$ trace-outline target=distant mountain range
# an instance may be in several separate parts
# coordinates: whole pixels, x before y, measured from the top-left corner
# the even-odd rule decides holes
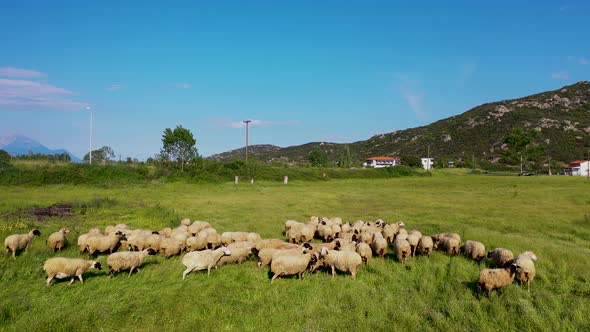
[[[0,149],[5,151],[14,156],[21,155],[25,155],[30,153],[37,154],[51,155],[67,153],[71,158],[72,161],[77,162],[81,162],[81,159],[64,149],[59,149],[53,150],[46,147],[37,141],[23,135],[15,134],[2,137],[0,137]]]
[[[428,146],[430,150],[430,155],[436,159],[461,160],[468,160],[473,157],[493,163],[499,161],[505,148],[503,141],[513,128],[523,128],[539,132],[534,142],[544,146],[547,158],[563,162],[585,158],[590,148],[590,82],[584,81],[559,89],[516,99],[483,104],[458,115],[437,121],[429,125],[376,135],[367,140],[344,144],[324,142],[316,142],[282,148],[271,145],[257,145],[249,147],[249,156],[267,162],[306,163],[310,152],[319,147],[327,153],[330,160],[338,160],[347,144],[353,156],[360,161],[372,156],[409,156],[426,157]],[[244,148],[210,156],[209,160],[230,161],[244,158]]]

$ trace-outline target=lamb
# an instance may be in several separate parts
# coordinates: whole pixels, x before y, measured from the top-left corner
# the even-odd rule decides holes
[[[489,251],[487,255],[488,258],[491,258],[494,263],[499,267],[505,267],[511,263],[512,263],[514,257],[513,253],[509,250],[504,248],[496,248],[494,249]]]
[[[534,263],[537,259],[536,255],[531,251],[526,251],[517,256],[511,266],[515,269],[516,273],[516,278],[520,281],[521,285],[525,283],[527,284],[527,289],[530,293],[530,283],[534,278],[536,274],[536,271]]]
[[[420,254],[425,255],[429,257],[433,249],[433,242],[431,237],[427,236],[422,236],[419,241],[418,244],[418,249],[420,253]]]
[[[394,242],[394,251],[399,262],[403,263],[404,265],[407,259],[407,258],[411,256],[411,247],[408,241],[404,239],[396,239]]]
[[[352,280],[356,278],[358,266],[362,264],[362,259],[360,255],[355,252],[330,250],[323,247],[319,254],[319,258],[324,265],[331,267],[332,273],[332,278],[334,277],[336,269],[343,272],[350,272],[352,276]]]
[[[514,265],[506,268],[485,269],[480,272],[478,284],[477,295],[479,299],[481,290],[485,288],[487,297],[489,298],[489,292],[494,289],[500,289],[511,284],[514,280],[516,271]]]
[[[89,237],[101,234],[100,229],[96,228],[93,228],[88,232],[79,236],[77,241],[79,252],[80,254],[86,251],[87,249],[87,244],[86,242]]]
[[[303,254],[289,255],[279,255],[273,258],[271,265],[271,270],[273,274],[271,281],[272,284],[275,279],[281,276],[294,275],[298,275],[300,280],[302,279],[302,276],[306,269],[315,263],[316,257],[306,250]]]
[[[55,252],[60,250],[64,248],[65,247],[66,241],[65,235],[70,233],[70,229],[68,228],[63,228],[56,232],[52,233],[48,238],[47,243],[50,248]]]
[[[368,262],[372,257],[372,251],[371,247],[367,244],[362,242],[359,242],[356,246],[356,252],[361,256],[362,260],[365,264],[368,264]]]
[[[120,252],[114,253],[109,255],[107,259],[107,263],[109,267],[109,275],[113,274],[120,271],[129,269],[129,273],[128,277],[130,277],[134,269],[136,269],[138,273],[140,271],[139,267],[147,255],[154,255],[158,252],[151,248],[149,248],[144,250],[136,252]]]
[[[371,247],[375,255],[382,257],[384,256],[386,251],[387,251],[388,244],[386,239],[382,237],[374,237],[373,242],[371,245]],[[374,233],[375,235],[377,234],[381,235],[381,233]]]
[[[226,247],[221,247],[214,250],[209,249],[207,250],[190,252],[184,255],[182,259],[182,263],[186,268],[182,275],[183,281],[188,273],[195,271],[207,269],[209,277],[211,268],[215,266],[222,257],[231,255],[231,251]]]
[[[47,275],[46,286],[49,286],[53,278],[57,278],[62,279],[62,278],[71,277],[70,285],[73,283],[77,276],[82,284],[83,282],[82,274],[90,268],[95,268],[101,271],[102,267],[101,264],[97,261],[78,259],[73,259],[61,257],[54,257],[56,258],[51,258],[45,261],[43,268]]]
[[[88,255],[92,255],[96,253],[108,252],[111,254],[117,251],[120,245],[122,240],[127,240],[126,235],[120,231],[116,231],[116,232],[106,236],[99,235],[91,236],[86,240]]]
[[[252,249],[254,245],[252,242],[246,241],[242,241],[240,242],[236,242],[232,243],[227,246],[231,253],[229,256],[223,256],[219,261],[215,267],[217,270],[217,267],[227,264],[239,264],[247,260],[252,253]]]
[[[20,250],[26,250],[29,246],[32,241],[34,236],[40,236],[41,232],[36,229],[32,229],[29,233],[25,234],[16,234],[8,236],[5,240],[4,243],[6,249],[6,253],[12,253],[13,258],[16,259],[16,252]]]
[[[460,252],[465,254],[465,255],[469,257],[479,264],[481,261],[486,255],[485,247],[483,243],[476,241],[467,240],[460,248]]]

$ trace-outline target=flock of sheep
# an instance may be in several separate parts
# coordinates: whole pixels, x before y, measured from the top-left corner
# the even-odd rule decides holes
[[[375,256],[384,257],[391,245],[398,261],[404,264],[416,255],[430,256],[433,250],[441,250],[451,255],[462,253],[479,264],[487,256],[497,268],[485,268],[480,272],[478,284],[478,297],[483,289],[489,297],[490,290],[502,288],[512,283],[515,278],[530,288],[530,282],[534,279],[536,255],[530,251],[523,252],[515,258],[510,249],[496,248],[486,253],[484,243],[468,240],[461,245],[461,237],[455,233],[444,233],[427,236],[416,230],[406,231],[404,222],[388,223],[383,221],[344,223],[341,218],[311,217],[307,223],[288,220],[285,224],[286,241],[279,239],[262,239],[258,233],[240,232],[226,232],[219,234],[208,222],[183,219],[177,229],[166,228],[158,231],[131,229],[124,224],[106,227],[104,233],[96,227],[78,237],[78,249],[81,254],[85,252],[90,256],[108,252],[107,263],[110,275],[123,270],[129,270],[129,276],[139,268],[146,256],[159,253],[167,258],[186,252],[181,261],[186,268],[182,274],[183,280],[190,272],[207,269],[209,276],[211,268],[229,264],[238,264],[255,255],[258,267],[268,264],[273,275],[271,283],[278,277],[296,275],[300,278],[306,270],[312,273],[320,268],[327,269],[334,277],[336,270],[350,274],[354,280],[360,266],[367,263]],[[46,283],[48,287],[54,278],[71,278],[70,285],[77,278],[83,283],[82,274],[91,268],[102,269],[102,264],[96,260],[75,259],[60,257],[46,259],[43,268],[47,275]],[[35,236],[42,234],[35,228],[27,234],[10,235],[4,240],[6,251],[16,257],[17,251],[26,250]],[[70,231],[67,227],[48,236],[47,244],[55,253],[67,246],[66,236]],[[321,243],[312,243],[313,239],[321,240]],[[120,247],[129,250],[117,252]]]

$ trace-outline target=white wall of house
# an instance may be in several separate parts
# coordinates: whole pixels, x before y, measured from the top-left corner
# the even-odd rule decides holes
[[[433,158],[421,158],[422,166],[423,168],[428,170],[433,169],[433,166],[434,162]]]
[[[572,175],[577,176],[588,176],[588,172],[590,164],[588,161],[584,161],[586,162],[580,163],[580,168],[576,167],[572,169]]]

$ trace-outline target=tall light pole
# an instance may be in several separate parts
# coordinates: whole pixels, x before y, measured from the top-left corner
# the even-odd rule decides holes
[[[93,121],[93,115],[92,110],[90,107],[86,107],[86,108],[90,113],[90,122],[89,141],[89,164],[93,163],[92,162],[92,139]]]
[[[246,156],[246,162],[248,158],[248,154],[249,136],[249,123],[253,121],[250,120],[245,120],[242,122],[246,124],[246,150],[245,148]]]

